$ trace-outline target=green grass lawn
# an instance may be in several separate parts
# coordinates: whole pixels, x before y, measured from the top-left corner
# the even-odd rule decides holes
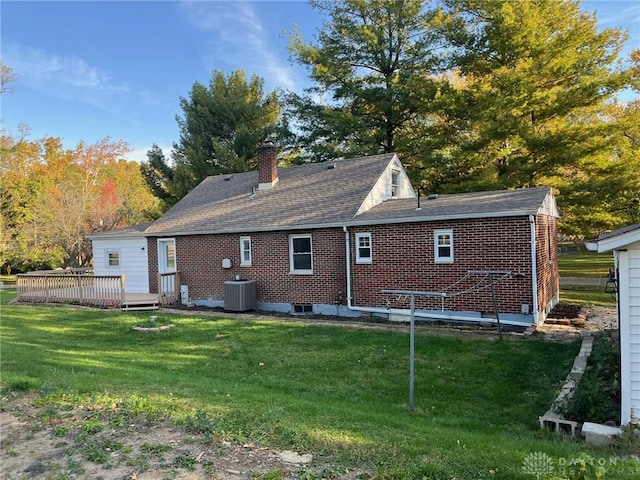
[[[614,294],[605,292],[605,285],[609,270],[614,267],[612,254],[599,254],[582,248],[576,253],[559,255],[559,273],[561,278],[593,278],[602,280],[600,286],[583,286],[561,285],[560,297],[562,302],[590,306],[616,306],[616,298]]]
[[[0,306],[6,304],[10,302],[16,298],[16,288],[6,289],[2,288],[4,289],[0,289]]]
[[[560,277],[578,277],[599,278],[606,279],[610,268],[614,268],[613,257],[611,253],[597,253],[588,251],[582,247],[577,253],[560,255],[558,259],[558,265]]]
[[[185,425],[200,425],[203,431],[220,438],[309,452],[345,466],[366,466],[375,472],[375,479],[533,479],[521,469],[527,455],[541,451],[557,461],[574,457],[584,450],[599,458],[620,453],[597,448],[538,429],[538,416],[545,412],[557,394],[580,346],[550,343],[537,338],[507,337],[501,342],[493,336],[482,337],[449,333],[430,327],[419,327],[416,342],[415,411],[408,410],[408,332],[394,328],[361,329],[276,320],[255,320],[159,314],[177,327],[157,335],[136,333],[131,328],[149,315],[81,309],[2,305],[0,331],[3,390],[40,392],[38,402],[56,408],[63,404],[82,405],[113,414],[171,420]]]
[[[573,286],[561,286],[560,301],[564,303],[576,304],[584,306],[603,306],[612,307],[616,305],[616,298],[615,294],[605,292],[603,287]]]

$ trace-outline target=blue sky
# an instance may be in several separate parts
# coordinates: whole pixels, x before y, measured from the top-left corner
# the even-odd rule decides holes
[[[255,73],[264,78],[266,92],[279,88],[300,91],[309,85],[308,71],[290,62],[287,47],[287,34],[297,25],[307,40],[311,40],[322,22],[321,16],[305,2],[299,1],[66,1],[19,1],[3,0],[0,4],[2,61],[13,69],[17,77],[13,94],[2,94],[0,117],[7,132],[16,135],[20,124],[30,125],[32,140],[47,136],[61,137],[66,148],[73,148],[81,139],[90,144],[107,137],[128,142],[132,150],[130,159],[145,160],[147,151],[154,142],[167,150],[179,139],[175,116],[180,113],[179,97],[187,97],[193,82],[209,83],[213,69],[229,72],[242,68],[248,75]],[[618,26],[627,29],[631,37],[626,49],[640,48],[640,3],[636,0],[604,0],[600,1],[583,1],[583,8],[597,11],[601,28]]]

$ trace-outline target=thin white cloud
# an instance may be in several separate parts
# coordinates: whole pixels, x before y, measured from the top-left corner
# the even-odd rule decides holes
[[[248,75],[255,73],[263,77],[269,84],[293,91],[296,87],[293,71],[287,60],[280,59],[274,52],[278,49],[271,44],[268,33],[265,29],[263,23],[250,3],[244,1],[224,2],[208,2],[186,1],[179,4],[179,10],[190,23],[200,30],[213,33],[208,45],[207,60],[210,63],[221,60],[230,65],[234,65],[247,71]]]
[[[10,44],[3,49],[2,55],[4,63],[11,66],[19,82],[36,91],[67,100],[79,101],[112,113],[119,113],[126,107],[127,103],[114,101],[128,95],[139,96],[145,105],[163,105],[167,103],[164,97],[151,90],[133,91],[127,83],[114,80],[111,73],[91,65],[85,60],[73,55],[60,55],[47,52],[41,49],[14,44]]]
[[[597,20],[599,25],[606,28],[618,27],[629,28],[640,24],[640,4],[633,0],[623,0],[618,2],[614,1],[598,1],[588,0],[583,3],[583,7],[590,12],[596,11],[597,15]]]
[[[72,55],[63,56],[49,53],[44,50],[15,44],[10,44],[3,49],[3,61],[12,67],[20,82],[25,84],[34,90],[57,96],[66,99],[79,100],[103,109],[108,109],[108,98],[130,92],[129,86],[124,83],[114,82],[109,73],[91,65],[84,60]]]
[[[165,105],[168,103],[166,98],[162,95],[158,94],[158,93],[151,90],[143,90],[138,93],[142,100],[145,105]]]

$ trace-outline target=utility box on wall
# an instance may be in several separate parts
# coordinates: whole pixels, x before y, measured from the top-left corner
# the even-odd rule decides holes
[[[185,305],[186,305],[190,302],[188,285],[181,285],[180,290],[181,303]]]
[[[234,281],[225,281],[224,310],[231,311],[244,311],[255,310],[256,306],[256,280],[234,280]]]

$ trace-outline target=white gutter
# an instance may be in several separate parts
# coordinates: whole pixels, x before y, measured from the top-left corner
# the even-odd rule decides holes
[[[535,217],[532,215],[529,216],[531,231],[531,237],[530,241],[531,247],[532,275],[532,303],[533,301],[532,309],[534,325],[538,325],[538,293],[537,270],[536,240],[535,221]]]
[[[531,214],[531,210],[521,211],[491,212],[477,214],[471,213],[448,215],[431,215],[374,219],[362,220],[358,219],[348,220],[339,220],[334,222],[287,225],[275,225],[266,227],[248,226],[244,225],[240,228],[229,228],[198,230],[188,229],[149,230],[141,234],[146,237],[165,237],[189,235],[204,235],[238,233],[265,232],[297,230],[309,230],[325,228],[343,228],[347,225],[351,227],[358,226],[370,226],[409,223],[422,223],[440,221],[448,221],[474,219],[523,217]]]
[[[587,250],[590,251],[597,252],[598,250],[598,244],[597,240],[588,240],[590,241],[585,241],[584,244]]]
[[[350,236],[347,226],[343,226],[343,231],[345,234],[346,256],[346,290],[347,308],[352,311],[366,312],[371,313],[378,313],[390,315],[391,309],[387,308],[373,307],[360,307],[352,304],[351,285],[351,271]],[[480,321],[485,322],[493,322],[492,318],[480,318],[475,316],[455,315],[448,313],[437,314],[415,311],[413,317],[430,318],[428,319],[444,320],[467,321],[476,323]],[[526,326],[530,323],[514,321],[508,321],[501,320],[501,323],[509,325]],[[537,319],[536,315],[534,312],[534,321]],[[534,297],[537,303],[537,294]]]

